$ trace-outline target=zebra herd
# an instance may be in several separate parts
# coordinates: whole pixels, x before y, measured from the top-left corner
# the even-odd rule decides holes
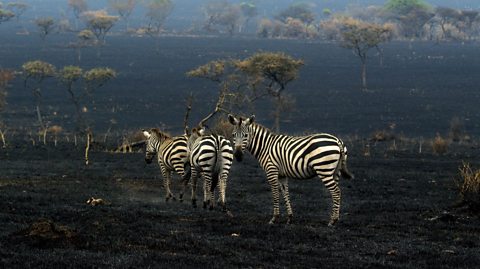
[[[347,149],[341,140],[333,135],[322,133],[303,136],[290,136],[279,134],[275,134],[265,127],[255,122],[253,116],[245,118],[228,115],[228,120],[233,126],[233,147],[231,141],[223,136],[214,134],[206,135],[204,129],[194,130],[190,136],[186,135],[171,137],[156,129],[143,132],[146,139],[146,162],[150,163],[156,153],[163,177],[166,193],[165,200],[175,198],[170,189],[170,180],[173,170],[182,177],[183,188],[180,194],[180,201],[191,179],[191,202],[196,208],[196,187],[198,175],[202,177],[204,194],[203,207],[212,209],[214,205],[214,190],[218,186],[220,196],[219,200],[223,210],[227,211],[225,196],[228,176],[234,157],[240,162],[244,152],[248,151],[254,156],[266,174],[267,180],[270,186],[273,200],[273,216],[269,223],[277,223],[280,215],[279,202],[281,192],[284,199],[288,216],[287,223],[291,223],[293,218],[293,212],[290,201],[288,187],[288,178],[299,179],[309,179],[318,176],[332,195],[332,209],[330,217],[329,226],[334,225],[339,219],[341,193],[338,182],[341,176],[345,178],[354,178],[347,168]]]

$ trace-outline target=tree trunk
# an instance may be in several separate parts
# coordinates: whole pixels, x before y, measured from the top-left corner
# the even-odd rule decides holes
[[[3,144],[3,148],[6,148],[6,138],[5,140],[6,131],[0,130],[0,136]]]
[[[43,130],[45,129],[42,118],[40,107],[39,103],[37,103],[36,108],[37,119],[39,123],[41,129]]]
[[[46,127],[42,130],[43,140],[43,144],[46,145],[47,143],[46,144],[47,131],[48,131]]]
[[[366,55],[362,57],[361,56],[362,66],[362,75],[361,73],[362,81],[362,88],[363,90],[367,90],[367,80],[366,63]]]
[[[280,125],[281,107],[281,99],[280,94],[276,99],[275,109],[274,114],[274,129],[276,133],[279,133],[280,131]]]
[[[88,167],[89,163],[89,153],[90,145],[93,139],[93,135],[91,131],[89,130],[87,130],[86,135],[87,135],[85,151],[85,163]]]

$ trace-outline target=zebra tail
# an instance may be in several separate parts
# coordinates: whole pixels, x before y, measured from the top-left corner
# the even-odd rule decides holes
[[[218,184],[222,166],[223,166],[222,159],[222,154],[221,149],[217,147],[216,152],[216,156],[214,169],[212,177],[212,180],[211,191],[214,191],[216,187]]]
[[[184,181],[188,182],[190,180],[191,176],[191,167],[190,162],[188,162],[184,164],[184,174],[182,178],[182,181]]]
[[[340,168],[339,170],[342,177],[346,179],[354,179],[354,175],[348,170],[347,163],[347,149],[343,142],[339,138],[339,145],[341,150],[340,155]]]

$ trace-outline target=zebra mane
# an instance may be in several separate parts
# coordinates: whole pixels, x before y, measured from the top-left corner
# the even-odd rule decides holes
[[[152,128],[151,131],[153,133],[157,136],[165,139],[171,138],[171,136],[167,133],[161,131],[157,128]]]
[[[253,126],[258,130],[260,130],[267,133],[274,134],[276,133],[274,132],[270,129],[261,124],[257,123],[258,122],[254,122],[250,125],[253,127]]]

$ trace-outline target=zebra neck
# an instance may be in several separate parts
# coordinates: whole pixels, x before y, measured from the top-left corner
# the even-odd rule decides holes
[[[252,137],[248,146],[247,147],[248,151],[258,160],[260,160],[262,155],[266,153],[271,146],[275,139],[278,135],[274,134],[268,129],[260,125],[256,124],[252,124],[251,131]]]

